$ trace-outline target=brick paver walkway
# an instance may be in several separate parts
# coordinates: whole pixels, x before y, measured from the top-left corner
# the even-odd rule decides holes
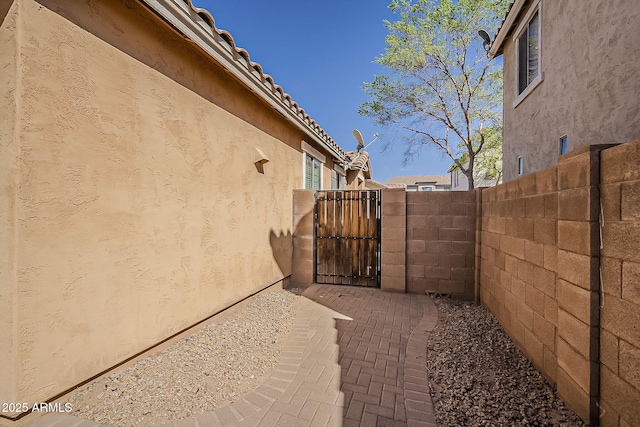
[[[434,327],[437,321],[437,309],[429,297],[420,295],[384,293],[377,289],[328,285],[314,285],[306,291],[300,303],[291,335],[277,367],[265,383],[239,401],[209,413],[167,424],[172,427],[247,426],[382,426],[436,427],[426,373],[426,332]],[[30,423],[28,427],[96,427],[100,424],[63,414],[48,414]]]
[[[314,286],[305,292],[305,296],[351,318],[353,320],[336,320],[339,348],[339,361],[341,368],[341,390],[344,394],[343,426],[435,426],[436,422],[433,413],[426,370],[426,332],[434,327],[437,321],[437,310],[431,299],[426,296],[384,293],[376,289],[339,286]]]

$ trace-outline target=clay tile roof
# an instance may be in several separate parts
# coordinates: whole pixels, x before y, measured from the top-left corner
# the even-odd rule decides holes
[[[233,69],[242,70],[244,76],[263,87],[287,113],[300,123],[341,160],[346,159],[346,153],[297,103],[292,100],[290,95],[285,92],[282,87],[276,84],[271,76],[263,72],[262,66],[255,62],[251,61],[249,53],[244,49],[237,47],[233,38],[229,32],[217,28],[213,16],[205,9],[195,7],[190,0],[140,0],[166,20],[173,26],[200,46],[216,60],[220,62],[219,53],[228,52],[226,60],[230,60],[238,66]],[[202,39],[202,31],[210,36],[209,40]],[[171,16],[177,19],[171,21]]]
[[[370,161],[369,153],[364,151],[360,152],[355,151],[351,151],[346,153],[347,157],[347,161],[349,165],[348,169],[353,170],[361,170],[365,171],[369,170],[369,159]]]

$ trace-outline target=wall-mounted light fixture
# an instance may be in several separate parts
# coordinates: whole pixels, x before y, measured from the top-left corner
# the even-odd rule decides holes
[[[483,48],[484,48],[486,52],[488,52],[491,46],[491,39],[488,33],[484,30],[479,30],[478,32],[479,36],[483,39]]]
[[[268,157],[265,154],[260,148],[254,146],[255,150],[255,158],[254,163],[259,163],[263,165],[269,161]]]
[[[258,147],[254,147],[254,163],[258,172],[264,174],[264,164],[265,164],[270,161],[269,160],[268,158],[262,150]]]

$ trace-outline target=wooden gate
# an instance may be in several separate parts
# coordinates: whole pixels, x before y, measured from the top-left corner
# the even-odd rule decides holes
[[[314,234],[315,250],[315,283],[328,284],[342,284],[379,287],[380,257],[380,193],[376,191],[337,190],[333,191],[317,191]]]

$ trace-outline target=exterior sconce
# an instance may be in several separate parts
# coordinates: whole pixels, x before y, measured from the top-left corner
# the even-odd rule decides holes
[[[255,158],[254,163],[263,165],[268,162],[269,162],[269,160],[262,150],[260,148],[256,147],[255,148]]]
[[[260,148],[256,147],[254,147],[254,164],[256,168],[259,173],[264,174],[264,164],[265,164],[270,161],[269,160],[267,156],[265,154]]]

